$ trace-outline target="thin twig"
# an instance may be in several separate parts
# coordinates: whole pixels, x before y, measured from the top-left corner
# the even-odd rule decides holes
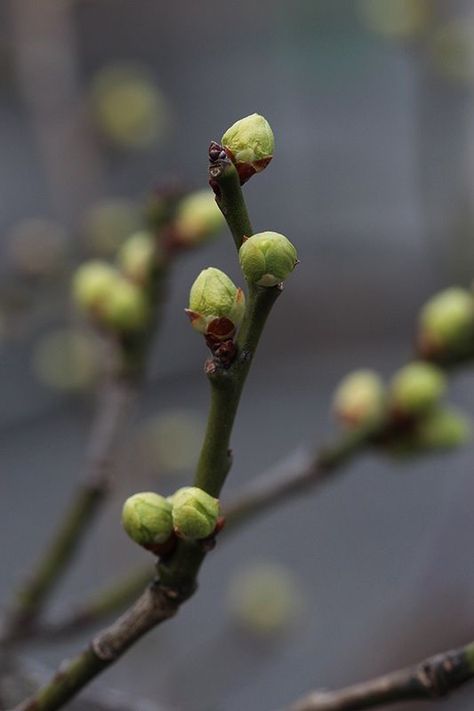
[[[109,380],[103,390],[101,400],[91,432],[90,444],[81,483],[50,545],[31,574],[29,579],[19,591],[13,607],[6,617],[1,638],[2,645],[6,646],[28,634],[48,597],[61,578],[107,494],[109,483],[109,476],[114,463],[115,453],[122,439],[124,430],[136,395],[136,385],[132,382],[122,378]]]
[[[474,678],[474,642],[459,649],[449,651],[429,658],[417,664],[338,691],[322,692],[313,692],[288,707],[287,711],[354,711],[390,705],[397,702],[422,699],[431,701],[446,696]]]

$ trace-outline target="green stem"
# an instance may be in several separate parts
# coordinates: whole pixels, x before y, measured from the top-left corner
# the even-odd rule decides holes
[[[218,497],[222,488],[231,465],[230,438],[242,391],[262,332],[267,318],[274,303],[281,290],[277,287],[267,288],[251,286],[245,315],[237,341],[237,357],[229,369],[219,367],[209,374],[211,386],[211,402],[206,432],[194,484],[213,496]]]
[[[210,183],[216,195],[216,201],[225,218],[234,240],[237,250],[239,250],[244,237],[250,237],[254,232],[250,220],[240,184],[240,179],[237,171],[233,163],[226,157],[218,160],[211,164],[209,171]]]

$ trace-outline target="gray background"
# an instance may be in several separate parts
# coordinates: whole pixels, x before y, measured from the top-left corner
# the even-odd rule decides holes
[[[434,290],[454,283],[469,284],[473,269],[474,97],[470,83],[452,83],[434,70],[427,37],[407,42],[392,42],[366,30],[351,0],[230,2],[87,0],[72,2],[5,0],[0,4],[0,229],[4,234],[20,218],[41,215],[59,220],[73,235],[81,213],[100,196],[144,196],[154,183],[171,175],[198,187],[206,185],[206,146],[237,118],[257,110],[271,121],[278,145],[272,166],[245,188],[255,228],[281,230],[298,246],[301,261],[272,317],[246,390],[234,436],[235,463],[228,489],[233,490],[301,443],[317,443],[334,433],[328,414],[331,393],[339,378],[352,367],[373,366],[388,375],[410,355],[417,309]],[[272,710],[311,688],[343,685],[473,639],[474,602],[472,446],[459,452],[402,466],[375,456],[365,456],[321,492],[290,502],[223,544],[207,559],[199,592],[173,621],[143,641],[100,681],[182,710]],[[55,308],[0,347],[1,567],[0,592],[4,600],[46,542],[76,482],[93,405],[88,399],[60,396],[34,380],[30,366],[31,348],[41,333],[66,318]],[[170,143],[140,152],[114,152],[102,146],[82,114],[81,95],[94,73],[111,60],[136,59],[147,64],[174,111]],[[170,407],[186,407],[206,414],[207,386],[201,370],[205,350],[181,315],[196,271],[211,264],[239,276],[230,240],[225,236],[204,250],[185,257],[175,270],[162,337],[157,345],[139,417]],[[254,558],[283,562],[300,578],[307,600],[306,617],[286,639],[265,646],[233,631],[223,594],[234,570]],[[135,480],[132,454],[123,468],[120,487],[55,602],[60,608],[144,557],[121,534],[118,511],[126,494],[147,483]],[[474,389],[470,371],[453,378],[452,400],[470,411]],[[438,23],[473,14],[472,2],[435,3]],[[38,660],[52,665],[79,644],[77,640],[67,648],[36,649]],[[439,708],[471,709],[473,690],[468,688]],[[9,285],[8,260],[4,258],[0,271]]]

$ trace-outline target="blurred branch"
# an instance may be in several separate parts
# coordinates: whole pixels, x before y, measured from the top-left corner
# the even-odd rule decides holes
[[[369,433],[365,430],[359,430],[347,434],[331,446],[324,447],[319,451],[312,455],[304,450],[297,450],[280,464],[254,479],[224,510],[226,525],[224,531],[232,530],[250,518],[267,510],[273,506],[287,501],[290,496],[297,495],[311,486],[321,482],[331,475],[368,444]]]
[[[129,413],[136,396],[136,384],[126,379],[111,379],[105,384],[96,418],[92,428],[88,454],[82,483],[79,487],[56,532],[50,545],[22,589],[18,592],[17,599],[5,620],[1,638],[2,645],[7,646],[26,635],[40,613],[47,598],[59,581],[68,566],[108,492],[110,477],[129,417]]]
[[[338,691],[328,692],[312,692],[289,707],[287,711],[353,711],[390,705],[396,702],[421,699],[436,700],[449,694],[474,678],[474,642],[462,648],[445,652],[429,658],[417,664]]]
[[[90,627],[108,616],[121,610],[137,596],[153,578],[153,571],[150,566],[144,566],[109,585],[103,590],[97,593],[68,613],[52,621],[40,621],[31,631],[33,639],[41,639],[41,641],[55,641],[76,633],[82,633]]]

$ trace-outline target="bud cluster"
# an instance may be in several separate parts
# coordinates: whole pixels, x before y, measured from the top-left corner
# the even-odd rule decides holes
[[[201,540],[208,539],[215,534],[219,523],[219,500],[211,496],[198,487],[183,487],[167,498],[152,492],[143,492],[135,494],[127,499],[122,509],[122,523],[126,532],[132,540],[146,549],[158,554],[169,550],[178,537],[185,540]]]
[[[216,361],[228,368],[237,354],[234,338],[245,313],[245,298],[242,289],[236,287],[229,277],[218,269],[211,267],[201,271],[191,288],[187,313],[193,328],[204,335]],[[298,262],[295,248],[284,235],[270,231],[244,237],[239,250],[239,262],[245,278],[251,288],[260,287],[266,288],[278,286],[289,276]],[[252,175],[264,169],[273,156],[274,146],[273,132],[267,120],[258,114],[253,114],[234,123],[223,135],[221,145],[211,144],[211,158],[228,157],[235,164],[242,184]],[[188,220],[188,208],[192,206],[195,212],[200,212],[209,220],[208,194],[188,200],[178,217],[177,224],[185,242],[189,233],[199,231],[199,219]]]
[[[420,361],[411,363],[400,369],[386,386],[378,374],[369,370],[357,371],[345,377],[336,390],[333,401],[334,412],[345,428],[353,430],[366,430],[371,441],[393,451],[413,452],[427,449],[453,447],[461,444],[469,438],[470,428],[468,421],[463,415],[443,405],[442,400],[446,390],[446,380],[442,371],[434,365]]]

